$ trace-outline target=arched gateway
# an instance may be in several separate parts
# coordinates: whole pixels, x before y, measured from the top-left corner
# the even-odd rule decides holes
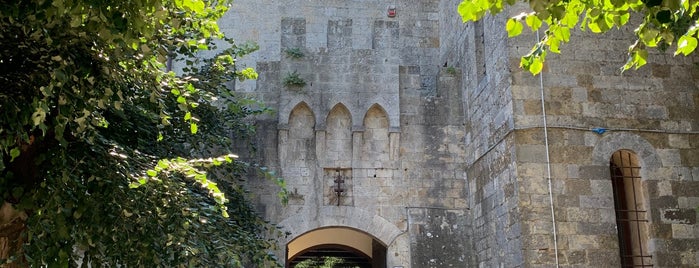
[[[311,220],[303,213],[299,213],[282,221],[279,225],[286,231],[290,233],[286,241],[282,241],[286,246],[286,267],[291,267],[301,261],[318,256],[328,256],[345,257],[346,261],[355,263],[358,267],[386,267],[386,252],[391,246],[397,237],[404,232],[394,225],[381,217],[353,207],[328,206],[320,208],[317,219]]]
[[[365,233],[354,229],[343,227],[328,227],[310,231],[298,237],[297,237],[287,244],[286,249],[287,257],[286,262],[288,267],[294,267],[298,264],[305,261],[313,261],[320,262],[326,257],[334,257],[342,260],[341,267],[378,268],[382,268],[386,267],[386,246],[376,239]]]

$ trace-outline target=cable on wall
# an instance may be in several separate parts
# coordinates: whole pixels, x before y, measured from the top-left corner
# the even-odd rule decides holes
[[[549,144],[548,136],[547,117],[546,112],[544,88],[543,79],[543,72],[538,73],[540,85],[541,105],[542,110],[543,126],[546,155],[547,179],[548,186],[548,190],[550,205],[553,236],[554,249],[555,257],[555,261],[556,267],[559,267],[559,263],[558,250],[556,221],[554,207],[554,202],[552,190],[551,165],[550,161]],[[537,41],[540,39],[539,30],[537,30],[536,35]]]

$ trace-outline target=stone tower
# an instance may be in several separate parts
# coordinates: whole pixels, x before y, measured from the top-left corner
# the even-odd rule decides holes
[[[258,119],[258,154],[255,159],[281,174],[290,193],[288,206],[280,206],[272,186],[262,181],[250,184],[265,217],[283,226],[290,235],[279,239],[279,257],[289,265],[317,255],[339,254],[363,267],[618,267],[621,263],[659,267],[699,266],[699,227],[696,223],[699,203],[699,96],[696,58],[674,57],[658,52],[650,56],[653,63],[640,70],[619,74],[631,36],[629,28],[601,36],[575,34],[573,43],[562,48],[564,54],[550,56],[542,76],[535,76],[518,69],[519,59],[537,39],[534,32],[509,40],[504,30],[505,17],[522,12],[516,8],[477,23],[463,25],[456,11],[459,0],[237,0],[220,24],[225,33],[238,41],[255,41],[261,49],[240,61],[258,70],[260,79],[237,84],[236,91],[254,96],[276,110],[276,115]]]

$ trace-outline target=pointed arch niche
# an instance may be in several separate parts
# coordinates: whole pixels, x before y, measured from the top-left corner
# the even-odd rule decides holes
[[[368,109],[363,122],[364,131],[362,135],[361,153],[359,155],[364,167],[380,167],[381,163],[385,163],[390,160],[389,152],[390,148],[389,129],[389,119],[384,109],[379,104],[374,104]]]
[[[287,127],[279,127],[279,154],[282,167],[282,175],[286,180],[288,189],[295,193],[307,193],[312,192],[314,184],[312,178],[315,173],[315,162],[317,158],[315,150],[315,118],[313,113],[306,103],[300,102],[290,113]],[[295,199],[293,195],[289,200],[289,205],[303,205],[305,199],[302,195]]]
[[[330,111],[327,117],[326,121],[325,154],[323,166],[328,167],[346,168],[351,167],[352,161],[352,124],[351,115],[348,109],[343,104],[339,103]]]
[[[315,124],[315,118],[313,113],[306,103],[301,102],[291,112],[289,118],[289,148],[290,152],[293,152],[294,156],[288,159],[283,159],[288,163],[295,165],[305,164],[309,160],[315,160],[314,130]]]

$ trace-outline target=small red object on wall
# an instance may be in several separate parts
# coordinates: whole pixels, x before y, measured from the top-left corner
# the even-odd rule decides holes
[[[392,5],[388,7],[388,11],[387,13],[388,17],[395,17],[396,15],[396,7]]]

